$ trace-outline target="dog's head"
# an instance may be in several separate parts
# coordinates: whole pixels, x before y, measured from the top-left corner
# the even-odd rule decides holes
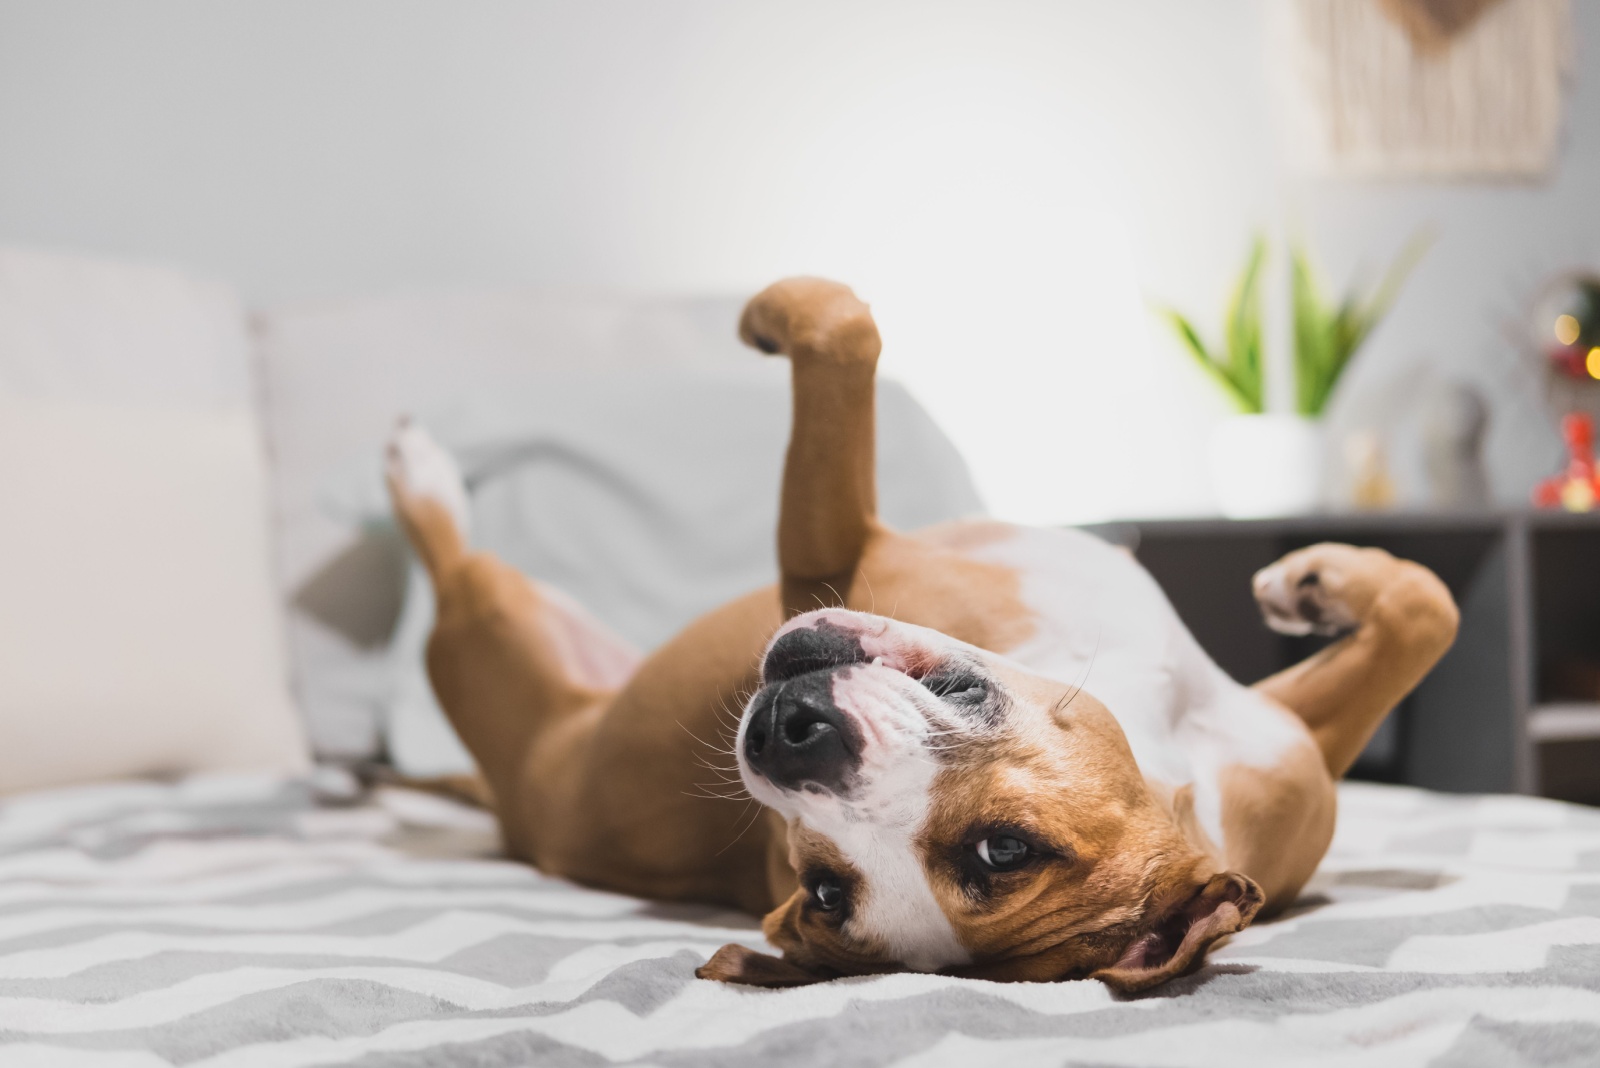
[[[796,985],[830,977],[911,969],[1007,980],[1047,980],[1094,976],[1125,992],[1147,988],[1192,968],[1215,940],[1246,925],[1262,904],[1261,890],[1245,876],[1224,871],[1190,842],[1144,781],[1115,719],[1093,697],[934,631],[842,609],[797,616],[777,633],[764,658],[763,686],[745,709],[736,744],[740,773],[752,795],[784,816],[799,889],[765,918],[764,931],[783,959],[727,946],[700,970],[703,977],[764,985]]]

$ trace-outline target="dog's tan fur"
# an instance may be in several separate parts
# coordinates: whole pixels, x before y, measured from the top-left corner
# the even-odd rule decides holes
[[[622,686],[583,662],[584,621],[554,596],[491,556],[471,552],[445,507],[391,476],[395,506],[437,589],[438,615],[426,659],[440,701],[483,772],[510,853],[549,872],[604,888],[653,898],[717,902],[767,916],[766,934],[789,955],[782,962],[730,946],[704,974],[780,986],[831,974],[885,970],[883,957],[827,932],[825,919],[805,910],[795,870],[820,858],[837,868],[849,866],[826,839],[775,815],[702,795],[708,742],[725,738],[727,721],[760,686],[762,651],[785,620],[823,605],[882,612],[998,654],[1016,648],[1036,632],[1015,572],[972,556],[1011,528],[987,522],[949,524],[912,535],[889,530],[875,516],[872,385],[880,338],[866,306],[840,284],[803,279],[778,283],[750,301],[739,328],[745,342],[792,359],[794,422],[783,482],[778,540],[781,584],[751,593],[699,619],[647,658]],[[954,835],[976,810],[1005,805],[1008,790],[1057,790],[1048,828],[1082,861],[1066,872],[1040,868],[996,907],[975,911],[932,865],[931,886],[972,954],[961,973],[1007,979],[1051,979],[1092,972],[1126,990],[1146,986],[1194,965],[1213,940],[1248,923],[1258,907],[1287,905],[1317,866],[1333,831],[1335,778],[1347,770],[1380,721],[1450,645],[1457,618],[1449,594],[1429,571],[1376,550],[1321,545],[1287,557],[1278,573],[1295,589],[1303,573],[1320,584],[1313,592],[1353,614],[1354,631],[1309,660],[1258,684],[1259,691],[1303,720],[1305,741],[1269,768],[1240,763],[1224,773],[1223,842],[1212,841],[1195,819],[1191,791],[1139,776],[1115,719],[1093,698],[1017,672],[1006,684],[1054,713],[1077,749],[1071,754],[1011,747],[942,773],[927,836]],[[1182,948],[1160,969],[1138,969],[1123,958],[1128,940],[1150,927],[1150,915],[1179,916],[1187,925]],[[1151,856],[1177,858],[1155,875]],[[1124,900],[1132,885],[1145,900]]]

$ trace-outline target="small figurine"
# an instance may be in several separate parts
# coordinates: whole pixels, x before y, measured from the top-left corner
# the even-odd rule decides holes
[[[1346,464],[1351,472],[1351,501],[1355,508],[1364,511],[1378,511],[1390,508],[1394,505],[1396,494],[1394,482],[1388,471],[1387,458],[1382,438],[1376,430],[1364,429],[1352,433],[1345,441]]]
[[[1447,509],[1470,510],[1488,508],[1491,502],[1488,479],[1483,462],[1483,448],[1489,420],[1489,407],[1481,393],[1469,384],[1457,382],[1448,384],[1431,398],[1425,413],[1423,426],[1424,452],[1427,476],[1435,506]]]
[[[1536,506],[1550,508],[1561,507],[1571,512],[1589,512],[1600,497],[1600,481],[1597,476],[1594,454],[1594,425],[1592,417],[1585,413],[1575,412],[1564,417],[1561,426],[1569,457],[1565,472],[1540,482],[1534,489],[1533,502]]]

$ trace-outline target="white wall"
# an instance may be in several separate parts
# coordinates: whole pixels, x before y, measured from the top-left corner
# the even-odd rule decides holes
[[[1499,327],[1545,271],[1600,254],[1600,76],[1578,79],[1563,170],[1549,187],[1354,185],[1284,175],[1275,147],[1262,12],[1256,0],[938,3],[566,2],[475,0],[0,0],[0,239],[177,260],[232,280],[256,303],[409,289],[553,282],[689,291],[748,291],[784,273],[827,273],[850,281],[876,305],[887,339],[885,368],[910,383],[964,448],[994,509],[1017,518],[1062,519],[1205,510],[1204,428],[1225,409],[1152,324],[1146,300],[1157,295],[1214,314],[1253,229],[1297,222],[1338,278],[1361,258],[1386,256],[1422,221],[1438,223],[1442,238],[1354,381],[1347,421],[1405,369],[1432,358],[1494,386],[1499,404],[1494,473],[1513,501],[1549,460],[1552,439],[1535,402],[1515,389]],[[1600,35],[1600,5],[1578,4],[1580,31]]]

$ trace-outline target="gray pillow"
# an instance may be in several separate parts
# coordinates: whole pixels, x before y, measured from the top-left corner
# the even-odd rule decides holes
[[[473,540],[525,572],[570,594],[624,638],[647,652],[701,613],[776,578],[774,542],[780,477],[791,416],[787,362],[759,360],[739,368],[595,373],[551,372],[516,390],[477,395],[417,416],[458,457],[472,492]],[[905,530],[981,512],[982,506],[959,454],[922,408],[897,383],[882,381],[878,393],[879,510],[888,522]],[[442,775],[470,770],[470,761],[438,709],[423,670],[422,651],[433,619],[428,584],[414,568],[383,681],[390,759],[407,775]],[[360,494],[369,517],[387,513],[374,472]]]

